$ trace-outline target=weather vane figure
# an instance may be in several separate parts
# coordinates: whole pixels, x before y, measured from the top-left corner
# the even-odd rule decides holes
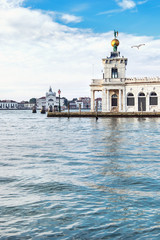
[[[118,34],[118,33],[119,32],[114,30],[114,37],[117,38]]]
[[[111,44],[113,48],[113,51],[116,52],[117,52],[117,48],[119,45],[119,40],[117,39],[118,33],[119,32],[114,30],[114,37],[116,37],[112,40]]]

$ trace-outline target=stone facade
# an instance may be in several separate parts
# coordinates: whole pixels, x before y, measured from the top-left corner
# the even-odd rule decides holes
[[[49,111],[47,110],[52,109],[54,112],[54,110],[58,110],[59,104],[59,97],[56,97],[56,93],[52,91],[52,88],[50,87],[48,92],[46,92],[46,96],[44,97],[40,97],[42,98],[37,99],[37,107],[38,109],[42,109],[42,107],[45,107],[46,110]],[[60,98],[60,105],[63,109],[64,107],[64,98]]]
[[[93,79],[90,86],[91,90],[91,111],[94,112],[96,108],[95,103],[95,91],[102,91],[102,112],[138,112],[142,111],[151,112],[160,112],[160,77],[152,78],[126,78],[126,72],[127,58],[121,57],[119,52],[114,48],[113,53],[112,51],[109,57],[102,59],[104,66],[104,70],[103,79]]]
[[[4,100],[0,101],[0,110],[2,109],[5,110],[3,109],[8,110],[13,110],[18,109],[18,103],[16,101],[10,100]]]

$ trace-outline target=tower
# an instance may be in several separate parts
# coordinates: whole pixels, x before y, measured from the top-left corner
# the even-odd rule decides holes
[[[104,65],[104,73],[103,78],[110,82],[123,82],[125,78],[126,68],[128,58],[120,57],[120,52],[118,52],[119,40],[117,39],[118,33],[119,32],[114,31],[114,38],[111,42],[112,48],[113,46],[113,50],[110,54],[110,57],[109,57],[102,59],[102,61]]]
[[[125,83],[126,79],[125,74],[126,76],[126,69],[127,61],[128,59],[120,56],[120,52],[118,51],[118,47],[120,43],[118,39],[117,40],[118,32],[114,30],[114,38],[111,42],[112,48],[113,46],[113,50],[110,54],[110,56],[103,59],[102,60],[104,67],[103,79],[93,79],[91,85],[91,111],[95,111],[95,92],[98,91],[102,91],[102,112],[113,112],[111,111],[120,112],[125,112],[126,110],[126,87]]]

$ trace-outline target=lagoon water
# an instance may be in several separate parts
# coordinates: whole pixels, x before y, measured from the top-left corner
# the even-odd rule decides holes
[[[49,118],[39,113],[33,114],[29,111],[0,111],[1,128],[0,137],[1,142],[0,149],[0,239],[16,240],[27,239],[39,240],[44,239],[97,239],[160,239],[160,122],[159,118],[132,119],[118,118],[98,119],[80,118]]]

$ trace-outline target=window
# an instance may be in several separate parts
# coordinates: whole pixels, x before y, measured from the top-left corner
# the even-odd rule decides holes
[[[135,105],[134,100],[134,95],[132,93],[128,93],[127,96],[127,106],[134,106]]]
[[[155,92],[151,92],[150,97],[150,105],[158,105],[158,98],[156,93]]]
[[[138,96],[138,111],[146,111],[146,97],[144,93],[142,92],[140,92]]]
[[[113,96],[112,94],[112,106],[117,106],[118,105],[117,96],[115,93]]]
[[[112,68],[112,78],[118,78],[118,72],[117,68]]]

